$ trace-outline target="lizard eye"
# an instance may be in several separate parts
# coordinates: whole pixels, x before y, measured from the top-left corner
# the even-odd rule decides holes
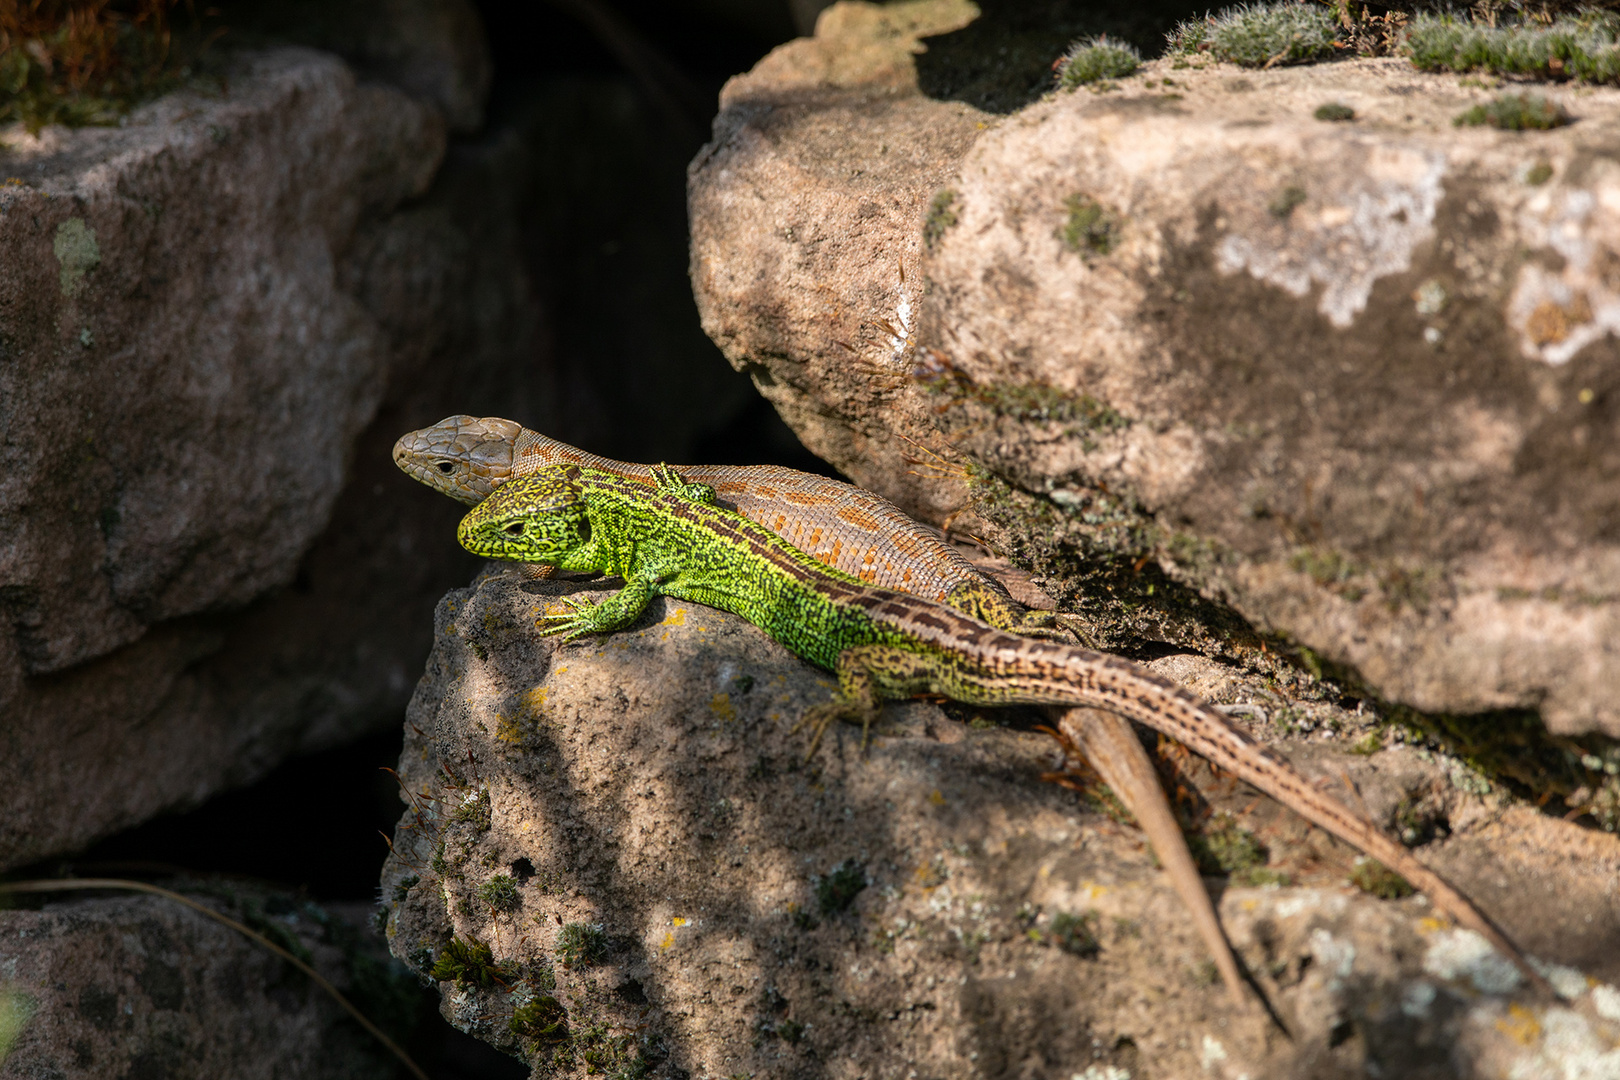
[[[503,531],[507,534],[514,537],[521,537],[524,532],[524,522],[520,521],[515,521],[504,527]]]
[[[454,462],[446,459],[438,461],[435,466],[441,474],[448,475],[454,472],[455,468]]]

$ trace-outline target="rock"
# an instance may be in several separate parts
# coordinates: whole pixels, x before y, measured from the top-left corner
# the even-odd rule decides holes
[[[164,898],[113,894],[96,900],[71,895],[34,910],[0,911],[0,1075],[15,1077],[265,1077],[393,1078],[399,1062],[300,971],[237,932]],[[200,894],[209,905],[306,955],[310,963],[397,1040],[410,1031],[418,998],[413,980],[385,957],[374,937],[306,901],[253,888],[212,883]]]
[[[407,716],[401,771],[410,797],[383,874],[391,951],[421,973],[437,973],[445,1018],[550,1076],[647,1068],[647,1075],[812,1075],[835,1067],[867,1075],[1118,1075],[1176,1076],[1483,1075],[1611,1061],[1619,1051],[1620,840],[1447,784],[1445,768],[1409,749],[1352,757],[1316,738],[1284,747],[1324,783],[1349,773],[1380,816],[1422,792],[1442,803],[1452,832],[1423,851],[1533,950],[1568,966],[1548,967],[1572,1000],[1548,1005],[1512,988],[1512,970],[1467,933],[1445,927],[1420,898],[1383,902],[1345,886],[1352,854],[1251,793],[1184,761],[1176,774],[1270,850],[1270,870],[1294,876],[1296,886],[1259,888],[1212,881],[1233,944],[1293,1036],[1285,1039],[1263,1016],[1234,1011],[1138,835],[1039,775],[1055,766],[1049,737],[999,725],[1017,716],[974,713],[971,727],[922,702],[892,705],[867,756],[853,727],[837,731],[810,765],[792,725],[833,683],[732,615],[662,599],[631,630],[565,647],[534,633],[535,619],[569,593],[600,597],[601,584],[525,581],[509,568],[447,596],[436,615],[436,647]],[[1196,657],[1170,657],[1160,670],[1234,695],[1262,692],[1263,681]],[[1312,716],[1357,736],[1355,715],[1318,701]]]
[[[1087,605],[1142,637],[1257,657],[1257,632],[1389,700],[1438,714],[1533,709],[1553,733],[1620,732],[1620,547],[1617,543],[1620,373],[1612,333],[1620,183],[1604,163],[1620,141],[1620,90],[1547,88],[1580,119],[1570,127],[1523,133],[1452,123],[1493,92],[1389,58],[1260,71],[1156,61],[1110,87],[1058,93],[1004,119],[921,97],[899,57],[958,16],[954,3],[836,6],[823,15],[816,39],[790,44],[727,86],[715,138],[691,171],[693,280],[708,331],[808,443],[855,480],[936,521],[971,504],[982,532],[1035,570],[1066,606]],[[1316,108],[1351,105],[1354,122],[1315,120]]]
[[[0,493],[0,595],[11,632],[0,651],[5,803],[0,826],[0,866],[68,848],[216,787],[223,772],[255,776],[298,744],[323,706],[302,685],[277,688],[305,709],[272,732],[229,710],[253,695],[239,669],[207,671],[202,658],[231,647],[262,676],[277,648],[242,642],[228,612],[293,582],[304,554],[327,524],[357,437],[373,418],[388,381],[390,357],[382,328],[345,280],[357,236],[429,186],[445,147],[438,113],[391,89],[357,84],[348,69],[329,55],[291,49],[241,57],[224,93],[186,92],[141,107],[119,130],[46,128],[37,139],[13,129],[0,166],[12,179],[0,194],[0,247],[8,253],[0,289],[8,360],[0,379],[9,414]]]

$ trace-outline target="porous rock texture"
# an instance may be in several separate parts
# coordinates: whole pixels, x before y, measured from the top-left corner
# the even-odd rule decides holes
[[[1462,766],[1408,746],[1353,758],[1312,737],[1280,746],[1307,773],[1354,783],[1370,813],[1384,821],[1421,803],[1441,826],[1421,855],[1462,885],[1536,955],[1568,1000],[1539,1003],[1477,938],[1433,918],[1421,898],[1384,902],[1345,886],[1353,854],[1249,791],[1182,758],[1176,773],[1270,849],[1270,871],[1290,875],[1292,887],[1245,888],[1210,879],[1233,944],[1292,1038],[1258,1012],[1234,1009],[1137,834],[1040,775],[1058,765],[1055,743],[1015,714],[970,714],[968,725],[923,702],[890,706],[867,756],[856,728],[837,730],[808,765],[794,723],[833,683],[730,614],[661,599],[630,630],[564,647],[536,633],[536,622],[569,595],[595,599],[614,583],[529,582],[507,567],[445,597],[436,617],[436,646],[407,716],[401,771],[409,798],[383,878],[391,951],[421,973],[437,972],[449,1021],[552,1075],[1069,1077],[1598,1076],[1620,1065],[1620,841],[1447,780]],[[1185,653],[1154,667],[1220,701],[1257,700],[1265,684]],[[1359,737],[1357,715],[1318,700],[1308,706],[1322,723]]]
[[[963,22],[963,4],[935,0],[884,7],[842,2],[822,14],[816,37],[785,45],[726,87],[714,138],[690,171],[694,285],[707,329],[814,450],[860,482],[935,521],[971,506],[979,531],[1038,571],[1065,606],[1092,604],[1113,588],[1143,637],[1194,643],[1174,600],[1190,589],[1391,700],[1439,714],[1534,709],[1552,732],[1620,734],[1620,283],[1620,90],[1584,87],[1488,87],[1483,80],[1417,72],[1398,57],[1264,70],[1161,60],[1107,86],[1056,93],[1004,118],[921,95],[910,55]],[[1453,119],[1502,92],[1550,93],[1577,119],[1549,132],[1454,126]],[[1315,119],[1328,103],[1353,108],[1352,122]],[[1230,655],[1254,651],[1242,633],[1223,632]]]
[[[105,893],[96,899],[71,894],[36,907],[0,912],[0,1077],[72,1080],[115,1077],[213,1078],[391,1078],[398,1074],[398,1061],[302,972],[238,932],[165,898]],[[306,901],[250,886],[216,882],[183,891],[237,921],[246,921],[304,958],[398,1040],[410,1026],[415,995],[411,981],[383,952],[375,936]]]

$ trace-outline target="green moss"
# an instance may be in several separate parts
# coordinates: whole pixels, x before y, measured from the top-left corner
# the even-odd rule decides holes
[[[601,961],[608,953],[608,942],[601,923],[590,924],[577,922],[563,924],[559,932],[555,951],[565,968],[572,969],[591,966]]]
[[[1348,122],[1354,120],[1356,115],[1354,108],[1337,102],[1322,104],[1312,113],[1315,119],[1326,122]]]
[[[1609,83],[1620,79],[1620,18],[1611,12],[1587,11],[1577,16],[1561,18],[1546,26],[1525,22],[1494,26],[1479,25],[1454,15],[1421,15],[1411,21],[1400,48],[1416,67],[1430,71],[1482,71],[1497,75],[1531,77],[1541,79],[1578,79],[1595,83]]]
[[[1064,204],[1068,212],[1066,220],[1057,235],[1069,249],[1085,256],[1106,256],[1117,246],[1121,225],[1119,218],[1094,199],[1081,194],[1074,194],[1065,199]]]
[[[1083,914],[1058,913],[1051,918],[1046,936],[1050,943],[1063,951],[1079,957],[1088,959],[1096,957],[1100,952],[1100,944],[1096,934],[1097,915],[1091,911]]]
[[[1289,218],[1295,208],[1307,201],[1308,195],[1304,188],[1294,185],[1289,185],[1281,188],[1268,205],[1268,211],[1275,217],[1283,219]]]
[[[1544,160],[1535,163],[1525,174],[1525,182],[1532,186],[1538,186],[1547,182],[1553,176],[1554,172],[1552,165]]]
[[[1381,732],[1374,731],[1366,734],[1351,745],[1350,749],[1351,753],[1363,756],[1370,756],[1383,749],[1383,738]]]
[[[1263,887],[1274,886],[1283,887],[1290,884],[1291,878],[1287,873],[1262,866],[1253,866],[1233,872],[1230,876],[1231,884],[1244,887]]]
[[[393,901],[402,903],[407,897],[410,890],[421,881],[418,875],[407,875],[396,883],[392,891]]]
[[[1373,859],[1360,859],[1350,877],[1350,882],[1361,890],[1379,898],[1387,900],[1399,899],[1412,895],[1415,890],[1404,878]]]
[[[439,981],[453,981],[461,985],[474,985],[487,989],[495,985],[503,985],[509,974],[505,967],[496,963],[491,948],[488,944],[453,938],[451,942],[440,954],[430,970],[432,978]]]
[[[1266,850],[1251,831],[1242,827],[1231,815],[1217,814],[1201,832],[1188,838],[1189,847],[1201,870],[1210,874],[1224,873],[1229,874],[1262,866],[1266,860]]]
[[[509,1028],[512,1033],[521,1037],[534,1039],[542,1043],[556,1043],[568,1039],[567,1010],[554,996],[540,995],[514,1009]]]
[[[467,792],[451,814],[452,821],[471,824],[478,832],[489,830],[492,820],[491,798],[487,789],[480,787]]]
[[[957,197],[956,193],[949,189],[943,189],[935,194],[930,204],[929,210],[924,222],[923,236],[926,247],[932,249],[950,228],[956,225],[958,220],[956,213],[952,208]]]
[[[1136,72],[1143,59],[1134,46],[1103,35],[1075,42],[1057,63],[1057,83],[1061,88],[1071,89],[1103,80],[1128,77]]]
[[[1454,126],[1477,126],[1486,125],[1505,130],[1546,130],[1569,124],[1574,120],[1563,108],[1544,96],[1536,94],[1522,93],[1502,95],[1483,105],[1476,105],[1453,119]]]
[[[26,993],[0,990],[0,1064],[4,1063],[20,1035],[38,1008],[38,1001]]]
[[[1215,16],[1185,21],[1169,34],[1167,52],[1172,55],[1208,55],[1214,59],[1253,68],[1313,62],[1333,57],[1338,41],[1338,28],[1330,8],[1314,4],[1286,3],[1250,4],[1224,9]]]
[[[823,917],[831,917],[846,911],[852,904],[855,898],[868,884],[864,865],[853,860],[845,860],[833,868],[828,874],[814,878],[812,883],[817,899],[819,909]]]
[[[494,910],[504,912],[516,911],[521,905],[521,895],[516,881],[509,875],[501,874],[495,876],[477,888],[476,895]]]

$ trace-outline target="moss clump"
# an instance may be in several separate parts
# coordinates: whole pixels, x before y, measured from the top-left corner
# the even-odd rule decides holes
[[[1253,68],[1312,62],[1332,57],[1338,45],[1338,28],[1330,8],[1307,3],[1247,4],[1225,9],[1214,16],[1184,22],[1168,35],[1168,52],[1173,55],[1204,54],[1221,61]]]
[[[504,874],[494,876],[476,889],[476,896],[496,911],[509,912],[517,910],[521,905],[521,897],[517,883],[511,876]]]
[[[1362,858],[1357,864],[1350,877],[1351,883],[1361,890],[1379,898],[1387,900],[1399,899],[1412,895],[1415,890],[1403,877],[1392,871],[1376,860]]]
[[[1056,80],[1059,87],[1072,90],[1082,85],[1096,83],[1103,80],[1128,77],[1136,72],[1143,60],[1136,47],[1124,42],[1110,40],[1104,35],[1075,42],[1058,62]]]
[[[1475,106],[1454,118],[1454,126],[1489,126],[1504,130],[1547,130],[1572,123],[1573,118],[1562,107],[1543,95],[1522,93],[1502,95],[1487,103]]]
[[[1054,945],[1063,951],[1085,959],[1095,958],[1100,952],[1100,945],[1095,930],[1096,914],[1089,912],[1079,915],[1064,913],[1055,914],[1051,919],[1046,937]]]
[[[1331,102],[1319,106],[1313,113],[1314,118],[1320,121],[1331,122],[1348,122],[1354,120],[1356,115],[1354,108],[1337,102]]]
[[[176,87],[189,73],[187,62],[198,47],[176,47],[168,17],[177,0],[38,0],[34,3],[0,2],[0,123],[21,121],[31,134],[47,125],[114,126],[136,103]]]
[[[864,865],[853,860],[845,860],[833,868],[827,875],[814,878],[813,885],[820,912],[826,918],[845,912],[868,883]]]
[[[454,981],[461,985],[474,985],[487,989],[495,985],[502,985],[509,972],[495,962],[490,945],[454,938],[434,963],[430,973],[433,979],[440,981]]]
[[[608,944],[602,923],[591,924],[574,922],[564,924],[558,934],[556,952],[565,968],[572,969],[594,965],[604,958],[608,951]]]
[[[932,249],[948,230],[956,224],[958,219],[952,207],[957,197],[955,192],[949,189],[941,189],[932,199],[929,210],[924,222],[923,235],[926,247]]]
[[[1119,218],[1094,199],[1081,194],[1074,194],[1065,199],[1065,206],[1068,212],[1065,222],[1058,231],[1058,236],[1069,249],[1083,255],[1106,256],[1118,244],[1121,225]]]
[[[1263,866],[1267,857],[1266,850],[1252,832],[1244,828],[1230,815],[1220,814],[1198,835],[1189,837],[1189,847],[1201,870],[1211,874],[1231,874]]]
[[[474,829],[481,832],[488,830],[492,822],[492,808],[489,793],[486,788],[478,788],[467,792],[451,814],[452,820],[472,825]]]
[[[1610,12],[1591,11],[1540,26],[1525,24],[1486,27],[1452,15],[1422,15],[1412,20],[1399,48],[1419,70],[1459,72],[1482,71],[1497,75],[1525,76],[1543,79],[1579,79],[1597,84],[1620,80],[1620,16]]]
[[[567,1010],[554,996],[541,995],[514,1009],[508,1028],[513,1034],[547,1043],[561,1042],[568,1039]]]

